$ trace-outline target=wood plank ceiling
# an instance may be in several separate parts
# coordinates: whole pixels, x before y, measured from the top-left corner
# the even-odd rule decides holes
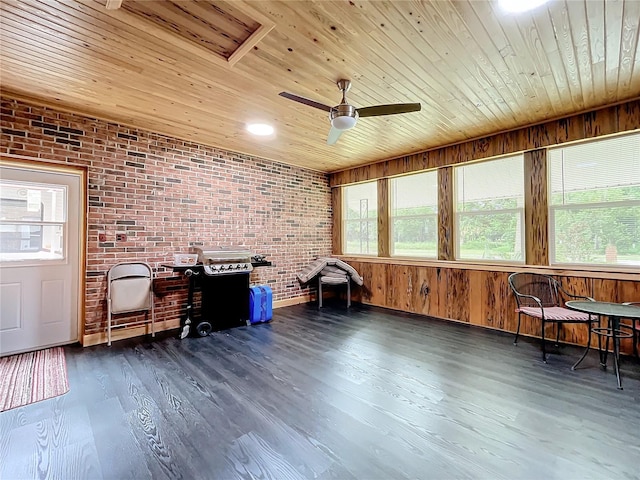
[[[3,94],[211,145],[324,171],[333,171],[502,131],[640,96],[639,0],[554,0],[528,13],[506,15],[494,0],[424,1],[154,1],[111,1],[107,10],[105,1],[2,0],[1,5],[1,86]],[[325,112],[277,96],[283,90],[335,106],[341,98],[335,82],[342,77],[354,81],[348,98],[356,107],[399,102],[422,102],[422,112],[362,119],[333,146],[325,145],[330,123]],[[261,121],[273,124],[277,132],[269,138],[255,138],[245,131],[246,122]],[[251,38],[258,42],[253,48],[244,41]],[[239,52],[231,62],[234,48]]]

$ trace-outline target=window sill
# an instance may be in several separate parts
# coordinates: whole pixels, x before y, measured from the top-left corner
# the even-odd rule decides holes
[[[333,255],[347,262],[356,261],[370,263],[438,268],[503,272],[513,273],[518,272],[538,273],[565,276],[576,276],[605,279],[640,281],[640,274],[636,271],[631,271],[627,268],[613,268],[609,266],[565,266],[554,265],[550,266],[496,263],[478,263],[459,261],[451,261],[405,257],[384,257],[344,254],[345,255]]]

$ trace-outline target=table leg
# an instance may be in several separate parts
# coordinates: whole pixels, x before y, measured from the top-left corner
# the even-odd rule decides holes
[[[609,334],[611,331],[611,321],[609,318],[607,321],[607,334],[605,338],[605,344],[604,351],[600,348],[600,344],[599,343],[600,362],[601,368],[602,366],[605,370],[607,366],[607,362],[609,343]]]
[[[617,379],[618,389],[622,390],[623,388],[621,384],[621,381],[619,369],[619,338],[617,337],[617,333],[619,326],[621,320],[617,317],[609,317],[609,321],[611,322],[612,328],[613,353],[614,361],[614,367]]]

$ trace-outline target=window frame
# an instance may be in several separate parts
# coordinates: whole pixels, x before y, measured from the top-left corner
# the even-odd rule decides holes
[[[393,177],[388,179],[389,183],[389,197],[388,201],[389,221],[389,255],[393,258],[414,258],[428,260],[438,260],[439,242],[438,228],[439,222],[439,211],[440,193],[437,185],[438,179],[438,170],[431,169],[429,170],[424,170],[405,175]],[[416,175],[422,175],[428,173],[435,174],[436,178],[436,211],[433,213],[423,214],[403,215],[399,216],[393,215],[394,180],[405,178]],[[436,247],[434,255],[417,255],[397,254],[394,252],[395,248],[395,238],[394,225],[396,219],[429,219],[435,217],[436,235]]]
[[[609,208],[640,207],[640,200],[620,200],[609,202],[579,203],[574,203],[553,205],[551,201],[553,194],[549,152],[553,150],[565,149],[577,144],[582,145],[590,143],[603,142],[613,138],[627,136],[640,136],[640,131],[627,132],[606,137],[602,137],[578,142],[568,145],[561,144],[552,146],[547,148],[547,179],[546,177],[548,195],[547,200],[547,209],[548,213],[547,228],[548,226],[547,238],[549,253],[549,266],[557,268],[569,268],[587,271],[613,271],[624,272],[634,269],[638,269],[638,265],[629,264],[607,263],[567,262],[558,262],[556,258],[555,225],[555,217],[557,211],[581,210],[588,210],[604,208]]]
[[[378,247],[378,224],[379,214],[377,202],[378,200],[378,188],[377,181],[373,180],[356,184],[348,185],[342,187],[342,223],[341,227],[342,231],[342,241],[341,250],[343,254],[348,255],[371,257],[375,257],[379,256]],[[371,184],[375,185],[376,196],[375,201],[375,206],[376,216],[370,219],[367,214],[367,218],[349,219],[347,214],[348,204],[346,192],[348,188],[358,185],[364,185]],[[375,253],[353,252],[347,252],[347,246],[348,238],[347,233],[349,224],[358,225],[361,232],[364,225],[369,229],[374,229],[375,233]],[[369,244],[368,237],[367,244]]]
[[[524,163],[525,161],[524,152],[520,152],[515,154],[512,154],[453,165],[452,174],[453,187],[452,191],[453,215],[453,245],[454,261],[457,262],[471,264],[489,264],[512,265],[522,266],[526,264],[526,234],[525,225],[526,221],[525,188],[525,172]],[[457,174],[456,169],[489,162],[503,160],[509,158],[518,158],[522,163],[523,168],[522,185],[522,208],[503,208],[495,210],[479,210],[464,212],[458,211],[458,189],[460,188],[457,181]],[[460,253],[460,240],[461,234],[460,221],[461,217],[470,216],[486,216],[507,213],[520,213],[521,260],[505,259],[498,259],[492,258],[488,259],[466,258],[461,258]]]
[[[32,186],[42,188],[53,187],[61,190],[63,195],[63,204],[62,208],[64,215],[60,220],[29,220],[7,219],[0,219],[0,227],[40,227],[41,243],[44,236],[45,227],[60,228],[61,246],[61,250],[58,255],[48,258],[42,255],[38,256],[37,253],[32,256],[27,255],[21,258],[16,256],[16,258],[5,258],[0,252],[0,265],[3,267],[20,267],[43,266],[66,265],[68,262],[69,253],[68,248],[68,218],[66,218],[68,197],[69,194],[67,185],[52,185],[35,182],[7,182],[6,185],[19,185],[25,188]],[[17,254],[30,252],[7,252]]]

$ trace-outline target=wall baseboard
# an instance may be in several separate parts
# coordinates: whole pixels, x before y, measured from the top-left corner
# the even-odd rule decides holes
[[[116,341],[144,335],[151,334],[151,324],[145,324],[137,326],[118,328],[112,329],[112,341]],[[82,344],[85,347],[106,343],[107,343],[107,331],[83,335]],[[167,330],[176,329],[180,327],[180,319],[174,319],[172,320],[156,322],[155,325],[155,329],[156,333]]]
[[[112,329],[112,341],[117,341],[144,335],[151,334],[151,325],[149,324]],[[274,309],[311,302],[314,297],[310,295],[304,295],[302,296],[274,301],[273,306]],[[84,335],[81,342],[84,347],[92,346],[107,343],[107,332],[98,332]],[[181,327],[181,321],[176,319],[166,321],[156,322],[155,327],[156,333],[173,329],[177,329]]]
[[[315,297],[308,294],[302,296],[279,300],[273,302],[273,307],[274,309],[306,303],[312,301]]]

